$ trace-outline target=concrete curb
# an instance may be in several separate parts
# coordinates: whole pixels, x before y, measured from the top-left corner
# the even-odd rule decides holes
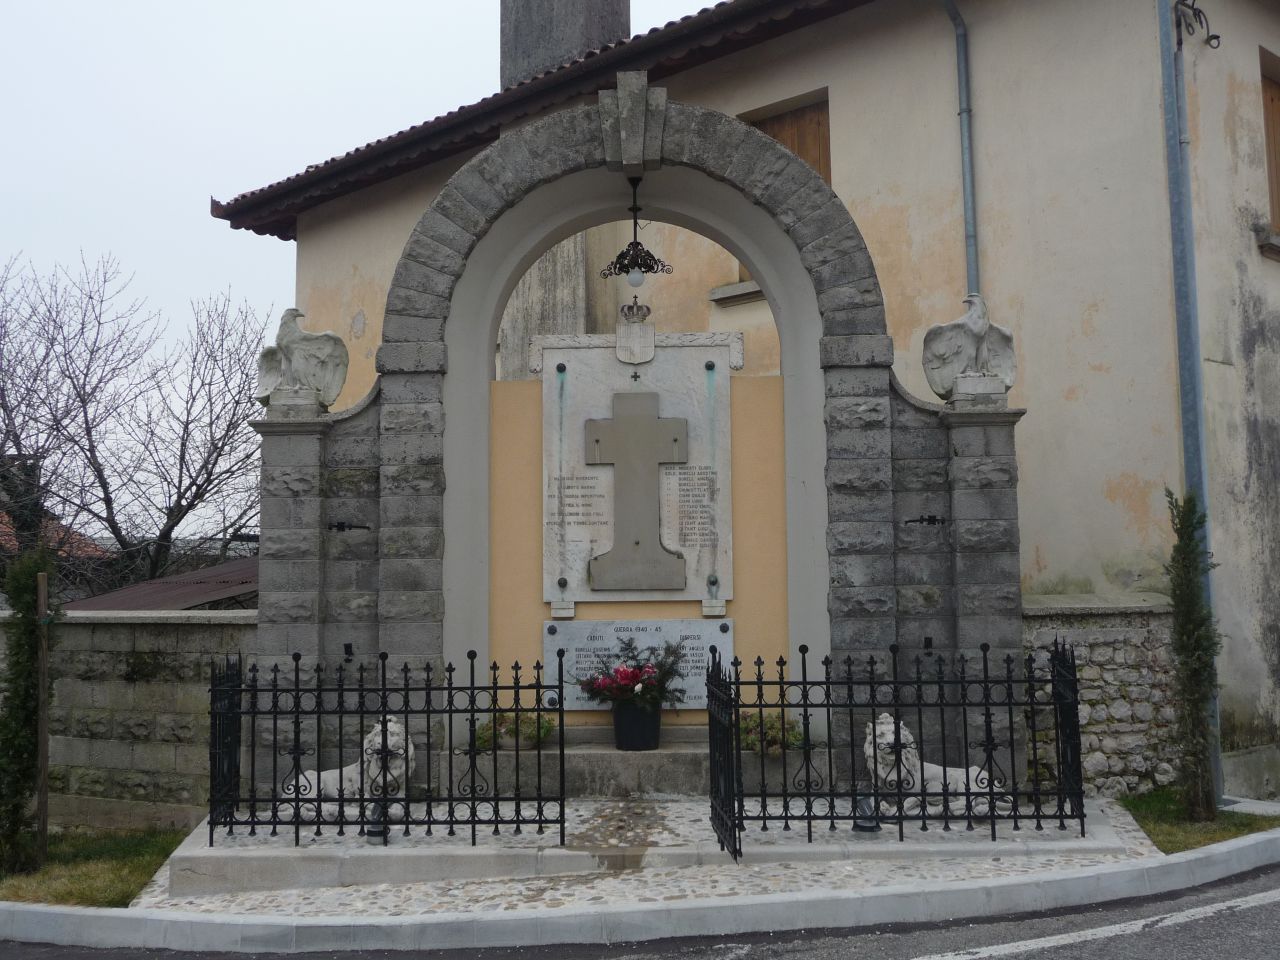
[[[1150,857],[1127,863],[999,879],[982,885],[944,882],[883,887],[873,892],[792,893],[672,902],[664,905],[632,904],[565,909],[532,909],[500,914],[445,914],[416,918],[219,916],[163,910],[127,910],[0,904],[0,940],[100,947],[122,947],[247,952],[293,952],[352,949],[430,949],[638,941],[663,938],[959,920],[1050,910],[1163,893],[1208,883],[1280,862],[1280,828],[1172,856]]]

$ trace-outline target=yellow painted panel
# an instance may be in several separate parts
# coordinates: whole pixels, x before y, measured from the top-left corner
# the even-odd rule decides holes
[[[737,654],[747,662],[760,655],[771,661],[788,650],[783,387],[781,377],[734,377],[731,381],[734,598],[728,602],[728,615],[734,619]],[[541,656],[541,625],[550,615],[549,605],[542,600],[541,385],[538,381],[491,382],[490,655],[504,666],[516,660],[528,665]],[[671,619],[700,617],[700,604],[688,601],[579,603],[577,619]],[[671,711],[668,723],[705,723],[705,711]],[[577,723],[609,723],[607,713],[584,713],[572,718]]]

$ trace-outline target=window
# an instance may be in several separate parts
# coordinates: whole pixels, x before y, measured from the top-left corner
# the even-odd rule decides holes
[[[759,130],[777,141],[811,166],[827,184],[831,182],[830,131],[828,102],[822,101],[749,122]],[[739,265],[739,282],[747,282],[752,279],[745,265]]]
[[[1273,235],[1280,234],[1280,83],[1270,77],[1263,75],[1262,82],[1266,151],[1270,201],[1271,231]]]

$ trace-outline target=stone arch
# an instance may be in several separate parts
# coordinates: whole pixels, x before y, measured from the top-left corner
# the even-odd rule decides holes
[[[688,222],[740,256],[760,279],[780,328],[787,385],[788,535],[791,644],[822,650],[831,636],[827,592],[857,563],[828,564],[828,550],[842,535],[819,501],[848,500],[834,516],[891,524],[889,374],[892,357],[879,284],[865,244],[845,205],[810,167],[775,141],[735,118],[713,110],[666,101],[665,90],[647,89],[642,75],[619,75],[619,90],[602,92],[598,103],[570,108],[504,134],[453,175],[411,233],[389,289],[380,354],[380,442],[379,623],[382,648],[393,653],[445,652],[454,659],[464,648],[487,646],[488,560],[487,391],[480,400],[481,369],[472,363],[449,378],[446,341],[458,324],[485,320],[460,315],[459,302],[480,303],[475,287],[490,284],[487,303],[502,302],[522,272],[544,247],[486,255],[497,268],[480,278],[474,260],[495,226],[514,220],[550,189],[577,176],[587,194],[609,172],[646,172],[646,210],[656,209],[649,183],[668,177],[673,197],[680,194],[681,171],[716,181],[704,191],[756,209],[738,210],[736,224],[717,225],[714,204]],[[883,644],[893,641],[893,561],[870,579],[891,597],[868,623]],[[789,361],[785,327],[803,325],[802,313],[818,320]],[[774,256],[787,262],[788,278],[772,267],[767,245],[741,226],[759,216],[758,233],[771,233]],[[542,239],[552,241],[590,223],[569,218]],[[855,469],[832,469],[831,462],[856,455]],[[881,548],[870,542],[844,551],[852,555]],[[680,223],[680,204],[672,203],[670,219]]]

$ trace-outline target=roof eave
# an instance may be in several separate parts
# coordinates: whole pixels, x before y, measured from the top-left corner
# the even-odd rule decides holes
[[[329,161],[314,169],[225,203],[211,198],[210,211],[215,218],[227,220],[231,227],[288,240],[295,239],[297,215],[324,202],[495,140],[504,125],[580,96],[589,95],[611,86],[618,71],[644,68],[654,80],[718,58],[868,3],[874,0],[741,0],[707,10],[691,18],[591,53],[581,59],[446,115]]]

